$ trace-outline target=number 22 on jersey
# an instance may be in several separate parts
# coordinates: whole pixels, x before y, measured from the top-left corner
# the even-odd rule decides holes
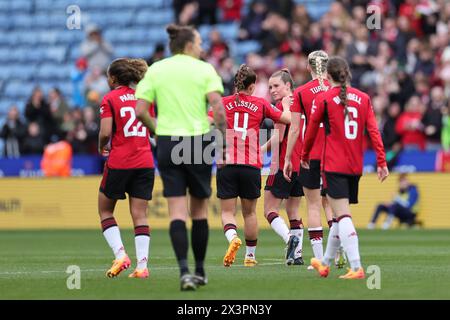
[[[126,106],[127,107],[122,107],[120,110],[120,114],[121,118],[125,118],[128,112],[129,116],[130,116],[123,129],[125,138],[126,137],[146,137],[147,135],[146,127],[144,126],[143,125],[139,120],[135,126],[132,126],[136,119],[135,111],[134,108]]]

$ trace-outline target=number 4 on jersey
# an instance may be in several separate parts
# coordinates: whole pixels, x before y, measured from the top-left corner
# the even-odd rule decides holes
[[[120,110],[120,115],[122,118],[126,117],[126,114],[129,113],[130,117],[123,128],[125,137],[135,137],[133,136],[142,137],[146,137],[147,135],[146,127],[142,127],[142,122],[139,121],[135,126],[132,126],[136,118],[135,112],[134,108],[130,107],[122,107]]]
[[[237,132],[242,132],[242,140],[244,140],[246,139],[248,126],[249,114],[247,113],[243,113],[244,116],[243,123],[242,127],[239,127],[239,123],[240,113],[238,112],[237,111],[234,115],[234,130]]]

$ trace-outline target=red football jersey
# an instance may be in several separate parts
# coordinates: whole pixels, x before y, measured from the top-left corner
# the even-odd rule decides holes
[[[228,96],[223,98],[223,104],[226,112],[227,122],[227,164],[237,164],[255,166],[253,167],[262,168],[262,163],[260,151],[259,135],[261,123],[265,118],[269,118],[276,122],[280,119],[282,112],[265,100],[265,99],[240,93],[239,96],[239,103],[236,103],[236,95]]]
[[[100,108],[100,115],[102,119],[105,118],[113,117],[113,130],[111,140],[111,150],[107,162],[108,168],[115,169],[155,168],[149,138],[149,132],[145,126],[136,118],[135,109],[137,100],[134,95],[135,90],[125,86],[121,86],[104,95]],[[149,111],[154,118],[153,104]]]
[[[322,171],[336,173],[355,175],[361,175],[363,170],[363,151],[364,131],[366,128],[370,137],[377,156],[377,165],[380,167],[386,166],[385,153],[384,148],[370,100],[368,95],[354,88],[347,88],[347,104],[348,114],[345,118],[345,109],[339,100],[340,87],[334,87],[317,97],[312,108],[310,125],[308,125],[302,151],[302,159],[309,159],[309,154],[314,142],[320,123],[324,123],[326,133],[324,150],[322,158]]]
[[[279,169],[282,170],[284,169],[285,157],[287,149],[288,136],[290,127],[290,125],[286,125],[284,133],[283,138],[280,145],[278,162],[279,164]],[[291,158],[292,166],[294,172],[299,172],[300,168],[300,162],[302,143],[302,139],[299,138],[295,143]],[[281,102],[280,102],[275,106],[279,109],[283,109]],[[272,159],[276,155],[272,154]]]
[[[302,117],[302,123],[300,128],[301,136],[299,139],[304,140],[304,136],[305,132],[310,120],[311,114],[311,110],[314,99],[320,94],[329,89],[329,81],[324,79],[325,90],[321,87],[318,79],[314,79],[299,87],[295,90],[293,95],[294,99],[291,109],[292,112],[297,112],[301,113]],[[316,160],[320,160],[322,157],[323,148],[325,137],[325,132],[322,124],[320,124],[310,155],[310,159]]]

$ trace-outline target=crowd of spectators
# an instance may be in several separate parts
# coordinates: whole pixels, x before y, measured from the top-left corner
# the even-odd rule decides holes
[[[450,150],[450,123],[449,119],[450,83],[450,2],[443,0],[344,0],[332,2],[329,11],[317,20],[311,18],[305,6],[292,0],[253,0],[244,11],[244,0],[172,0],[177,22],[181,24],[195,24],[238,23],[240,27],[236,39],[240,41],[253,40],[259,42],[261,50],[246,55],[245,62],[256,71],[258,78],[255,94],[269,99],[268,92],[268,77],[275,71],[283,67],[289,68],[297,86],[310,80],[307,70],[307,55],[314,50],[323,49],[330,55],[340,55],[347,59],[353,72],[352,85],[370,93],[386,149],[395,152],[402,150]],[[95,153],[98,124],[98,114],[97,109],[103,95],[109,90],[105,75],[105,68],[114,56],[112,45],[103,40],[101,30],[94,26],[87,28],[87,38],[81,45],[82,58],[78,59],[71,75],[74,89],[72,99],[65,100],[56,87],[45,97],[39,88],[34,89],[22,120],[16,108],[12,107],[0,135],[5,141],[5,155],[14,157],[19,154],[40,153],[46,143],[63,138],[71,143],[75,153]],[[223,80],[226,94],[233,93],[233,77],[240,63],[218,31],[213,28],[207,40],[203,58],[214,65]],[[165,46],[158,43],[151,57],[146,57],[149,64],[164,57]],[[366,10],[369,5],[376,5],[381,16],[375,16]],[[367,23],[369,19],[380,19],[379,27]]]

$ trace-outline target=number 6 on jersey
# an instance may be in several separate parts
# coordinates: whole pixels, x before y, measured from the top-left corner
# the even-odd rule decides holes
[[[345,120],[344,124],[345,130],[345,137],[350,140],[355,140],[357,136],[358,124],[358,122],[352,119],[356,119],[358,116],[358,110],[354,107],[349,107],[351,106],[347,107],[348,113],[351,114],[351,117],[347,116],[345,116]]]

